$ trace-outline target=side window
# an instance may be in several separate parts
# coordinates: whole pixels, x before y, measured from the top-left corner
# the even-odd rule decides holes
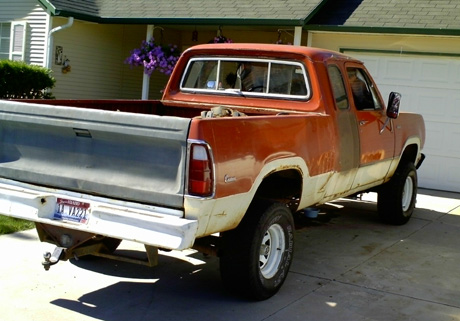
[[[0,60],[5,59],[9,59],[10,37],[11,23],[0,23]]]
[[[185,86],[191,88],[212,89],[216,89],[216,75],[218,61],[214,60],[208,61],[203,61],[199,60],[197,61],[193,61],[190,67],[186,76]]]
[[[328,68],[328,72],[330,81],[334,96],[337,108],[342,109],[348,109],[349,106],[348,99],[343,79],[342,74],[338,67],[334,65],[330,65]]]
[[[379,97],[375,88],[373,84],[370,80],[366,73],[363,69],[354,67],[348,67],[347,70],[348,78],[353,96],[353,100],[356,108],[359,110],[370,110],[381,109],[382,107]]]
[[[26,35],[26,26],[27,26],[25,22],[13,22],[11,25],[10,41],[10,45],[11,51],[9,55],[9,59],[15,61],[23,61],[25,57]]]

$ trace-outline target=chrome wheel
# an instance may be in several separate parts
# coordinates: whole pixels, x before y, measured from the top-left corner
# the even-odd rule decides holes
[[[414,187],[412,177],[408,176],[405,181],[404,188],[403,186],[402,203],[402,207],[404,212],[405,212],[410,208],[412,200]]]
[[[261,245],[260,250],[259,262],[260,270],[263,276],[267,279],[272,278],[279,270],[279,265],[286,247],[285,240],[285,236],[282,226],[275,224],[271,225],[264,235]]]

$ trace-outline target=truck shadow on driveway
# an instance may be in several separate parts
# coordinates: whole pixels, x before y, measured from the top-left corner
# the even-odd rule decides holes
[[[335,309],[324,303],[330,301],[342,307],[359,305],[359,302],[349,303],[350,291],[362,297],[378,297],[387,302],[422,305],[425,310],[428,301],[432,312],[446,305],[456,307],[460,298],[456,290],[460,285],[460,281],[454,278],[460,253],[451,239],[460,231],[460,220],[457,215],[446,215],[457,206],[458,199],[442,208],[437,202],[432,208],[424,207],[417,208],[408,224],[401,226],[391,226],[380,222],[374,202],[343,199],[319,207],[319,216],[313,220],[296,213],[296,244],[294,261],[285,284],[277,295],[264,302],[249,302],[226,293],[220,280],[218,259],[191,251],[178,257],[172,257],[172,253],[160,252],[159,265],[153,268],[99,258],[70,262],[79,268],[95,272],[94,280],[101,274],[114,280],[109,279],[109,284],[82,295],[77,299],[55,299],[51,304],[97,319],[114,321],[123,320],[195,320],[209,319],[218,320],[265,320],[289,319],[299,311],[320,311],[320,315],[330,316]],[[374,317],[371,306],[364,304],[360,308],[362,316]],[[133,251],[122,247],[121,251]],[[419,205],[425,204],[422,197]],[[434,273],[441,270],[447,273]]]

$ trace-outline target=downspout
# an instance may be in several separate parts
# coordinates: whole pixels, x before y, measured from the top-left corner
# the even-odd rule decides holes
[[[69,17],[68,21],[66,24],[56,27],[49,31],[48,37],[47,58],[46,68],[50,69],[52,58],[53,38],[53,34],[56,32],[69,28],[73,25],[74,19],[73,17]]]

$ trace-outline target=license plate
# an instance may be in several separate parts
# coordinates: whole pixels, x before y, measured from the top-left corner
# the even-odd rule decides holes
[[[90,203],[88,203],[67,199],[61,198],[57,198],[56,206],[54,216],[55,219],[72,222],[85,224],[88,222],[89,216],[90,207]]]

